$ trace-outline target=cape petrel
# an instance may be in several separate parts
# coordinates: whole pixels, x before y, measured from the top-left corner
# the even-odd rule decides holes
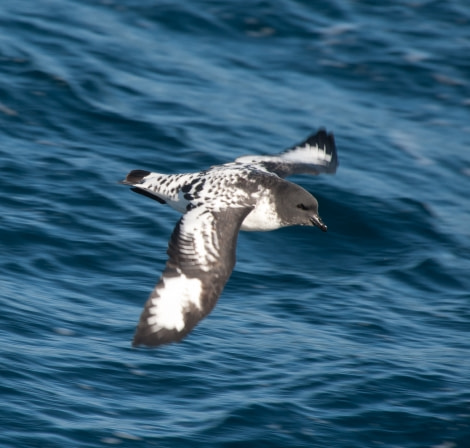
[[[122,183],[132,186],[132,190],[169,206],[183,214],[172,233],[167,250],[169,258],[162,275],[144,306],[133,340],[133,345],[156,346],[181,340],[213,309],[235,265],[236,242],[239,230],[256,231],[265,231],[293,225],[315,226],[324,231],[328,230],[318,214],[318,203],[315,197],[301,187],[283,179],[288,176],[296,174],[334,174],[338,166],[338,158],[333,135],[322,129],[301,143],[279,154],[271,156],[250,155],[238,158],[233,162],[211,167],[207,170],[194,173],[168,175],[141,170],[132,170]]]

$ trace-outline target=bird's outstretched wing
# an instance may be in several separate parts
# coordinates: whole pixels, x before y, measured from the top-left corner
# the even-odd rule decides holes
[[[283,178],[296,174],[308,174],[317,175],[323,173],[334,174],[339,164],[334,138],[333,134],[321,129],[315,134],[313,134],[300,144],[294,146],[279,154],[271,156],[262,156],[250,155],[237,158],[236,162],[245,163],[256,166],[266,171],[274,173]]]
[[[252,206],[214,210],[205,205],[195,208],[185,214],[176,225],[170,240],[168,250],[169,259],[162,275],[146,303],[134,336],[133,345],[157,346],[162,344],[179,341],[191,331],[201,319],[208,315],[215,305],[234,267],[237,237],[242,222],[252,209]]]

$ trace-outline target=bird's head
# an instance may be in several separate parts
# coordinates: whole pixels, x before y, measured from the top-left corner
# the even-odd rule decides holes
[[[281,188],[282,190],[278,196],[279,200],[277,211],[281,217],[281,219],[285,226],[298,225],[307,225],[316,226],[326,233],[327,227],[323,222],[318,213],[318,202],[316,198],[304,189],[297,185],[287,181]]]

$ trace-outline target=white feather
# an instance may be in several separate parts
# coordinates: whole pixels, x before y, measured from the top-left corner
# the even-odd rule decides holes
[[[201,309],[200,297],[201,295],[201,281],[195,278],[188,278],[184,275],[180,275],[179,277],[163,278],[163,286],[158,287],[158,297],[152,299],[152,305],[149,309],[150,317],[148,317],[147,322],[152,328],[153,332],[156,332],[163,328],[170,330],[174,330],[181,331],[184,327],[184,316],[185,310],[191,304],[200,309]]]

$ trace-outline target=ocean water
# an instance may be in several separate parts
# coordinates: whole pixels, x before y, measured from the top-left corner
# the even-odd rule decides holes
[[[330,1],[251,1],[20,0],[2,3],[0,10],[0,298],[0,447],[348,447],[469,448],[470,444],[470,4],[466,0]],[[334,133],[341,163],[336,176],[298,176],[292,179],[317,196],[328,233],[311,228],[291,228],[265,233],[241,233],[238,243],[237,266],[214,311],[183,342],[152,350],[131,348],[131,340],[141,309],[165,265],[167,241],[178,218],[177,212],[130,191],[118,183],[133,168],[171,173],[195,171],[247,154],[273,154],[300,141],[321,126]]]

